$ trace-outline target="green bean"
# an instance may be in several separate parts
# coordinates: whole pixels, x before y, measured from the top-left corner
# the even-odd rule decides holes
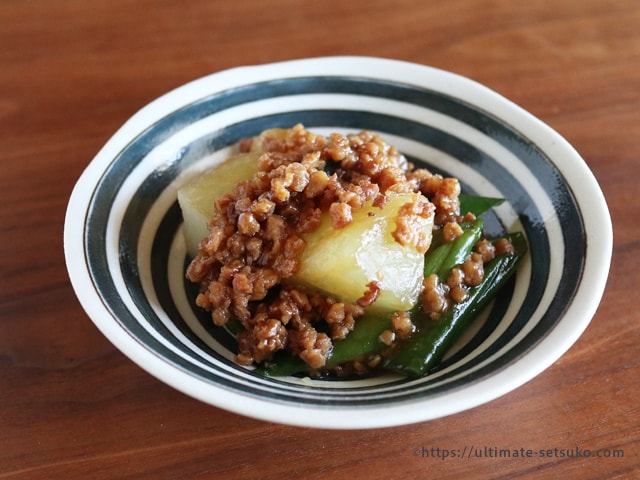
[[[368,313],[357,320],[353,331],[343,339],[335,340],[327,358],[326,367],[335,366],[381,350],[385,345],[380,339],[380,335],[386,330],[391,329],[391,314],[376,314]],[[292,355],[286,351],[280,351],[275,355],[273,360],[269,361],[258,367],[258,371],[270,376],[279,376],[290,375],[309,370],[309,366],[300,358]]]
[[[499,205],[505,201],[505,200],[501,198],[485,197],[461,194],[459,197],[460,201],[460,206],[459,211],[463,216],[469,213],[473,214],[475,217],[479,217],[495,206]],[[431,251],[445,243],[442,229],[438,229],[433,231],[433,236],[430,248]],[[459,224],[464,228],[466,225],[470,225],[473,221],[464,221]]]
[[[436,244],[431,247],[425,256],[424,273],[425,278],[432,274],[437,274],[441,281],[445,281],[453,267],[464,262],[467,257],[482,234],[483,220],[479,218],[475,220],[461,224],[464,233],[454,241],[447,243]]]
[[[515,271],[518,264],[527,250],[526,242],[522,233],[516,233],[508,236],[516,250],[515,254],[505,254],[497,256],[485,265],[483,281],[478,285],[470,289],[467,299],[461,303],[455,304],[437,320],[422,319],[422,324],[417,332],[408,339],[398,344],[393,352],[382,362],[385,369],[402,373],[412,376],[422,376],[429,372],[433,367],[440,363],[444,355],[459,338],[479,312],[494,296]]]

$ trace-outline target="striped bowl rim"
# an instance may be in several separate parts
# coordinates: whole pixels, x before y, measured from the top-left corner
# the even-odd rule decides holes
[[[327,57],[232,69],[201,78],[164,95],[138,112],[119,129],[83,172],[72,193],[65,222],[64,243],[68,271],[79,300],[94,323],[117,348],[154,376],[183,392],[208,403],[244,415],[280,423],[326,428],[371,428],[425,421],[479,405],[522,385],[553,363],[579,338],[595,312],[607,279],[612,247],[611,221],[602,192],[582,158],[561,136],[533,116],[486,87],[458,75],[428,67],[393,60],[362,57]],[[485,220],[489,234],[511,229],[525,231],[531,250],[514,279],[437,371],[419,380],[390,375],[354,379],[266,378],[233,363],[234,340],[222,329],[212,328],[206,314],[193,307],[194,287],[183,279],[187,260],[176,191],[190,179],[221,161],[238,140],[272,127],[289,127],[298,122],[317,132],[374,130],[419,165],[459,178],[466,192],[508,199]]]

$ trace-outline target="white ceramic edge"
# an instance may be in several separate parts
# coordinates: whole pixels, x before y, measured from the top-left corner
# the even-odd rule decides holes
[[[596,311],[605,287],[613,244],[611,221],[600,187],[584,161],[568,142],[546,124],[499,94],[468,78],[434,68],[395,60],[366,57],[321,57],[231,69],[213,74],[184,85],[158,98],[137,112],[114,134],[84,171],[73,190],[65,218],[64,237],[65,260],[72,284],[84,309],[100,331],[128,357],[148,372],[182,392],[211,405],[211,385],[189,375],[186,384],[184,372],[163,362],[156,354],[145,349],[116,323],[93,288],[87,288],[92,282],[84,257],[83,232],[86,209],[91,197],[85,192],[87,181],[91,186],[99,179],[106,167],[131,139],[150,124],[171,113],[184,104],[191,103],[218,91],[264,80],[297,76],[303,71],[305,76],[358,74],[363,68],[375,65],[383,74],[367,72],[366,77],[398,81],[423,86],[420,79],[428,77],[430,87],[487,111],[491,111],[530,139],[555,161],[566,158],[555,165],[570,182],[572,190],[582,209],[590,213],[584,220],[589,240],[583,275],[591,284],[589,291],[580,290],[561,322],[532,350],[504,369],[481,381],[465,387],[463,399],[455,390],[422,400],[390,406],[354,408],[326,408],[298,406],[253,398],[220,388],[225,400],[215,402],[216,406],[253,418],[291,425],[333,429],[358,429],[384,427],[413,423],[445,416],[483,404],[507,393],[527,382],[550,366],[571,347],[586,328]]]

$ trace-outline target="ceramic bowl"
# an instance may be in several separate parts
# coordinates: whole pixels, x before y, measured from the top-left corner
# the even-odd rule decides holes
[[[74,189],[68,205],[64,236],[66,260],[70,278],[82,306],[99,329],[122,352],[146,371],[182,392],[211,405],[254,418],[292,425],[342,429],[385,427],[429,420],[478,406],[504,394],[530,380],[552,364],[576,341],[593,317],[607,280],[612,248],[611,222],[602,191],[582,158],[558,133],[502,96],[469,79],[434,68],[386,59],[355,57],[329,57],[237,68],[201,78],[167,93],[139,111],[118,130],[86,168]],[[390,375],[322,380],[303,377],[268,378],[234,363],[234,338],[211,325],[210,317],[193,305],[195,289],[183,276],[188,262],[176,192],[186,182],[224,159],[235,142],[272,127],[290,127],[297,123],[319,133],[373,130],[398,147],[413,163],[459,178],[466,193],[507,198],[486,220],[487,231],[520,230],[525,233],[531,250],[510,284],[486,310],[436,371],[420,379]]]

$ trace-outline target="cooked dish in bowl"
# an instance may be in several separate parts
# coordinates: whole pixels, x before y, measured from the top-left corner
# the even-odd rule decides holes
[[[254,138],[242,140],[235,155],[181,189],[178,196],[185,223],[187,250],[193,258],[187,270],[186,278],[201,285],[196,304],[210,312],[214,325],[227,327],[236,335],[238,350],[235,361],[242,365],[258,365],[269,376],[297,373],[360,373],[383,369],[421,377],[436,365],[485,303],[493,297],[513,272],[527,249],[523,235],[516,233],[491,240],[484,235],[480,215],[498,200],[467,196],[461,208],[460,181],[414,166],[393,146],[374,133],[317,135],[299,124],[289,129],[269,129]]]
[[[547,368],[575,342],[595,312],[607,278],[612,242],[610,218],[600,189],[582,158],[562,137],[528,113],[484,86],[455,74],[404,62],[358,57],[329,57],[234,69],[198,79],[160,97],[130,118],[102,148],[75,184],[65,219],[65,256],[72,285],[91,319],[113,344],[149,373],[188,395],[229,411],[276,422],[325,428],[372,428],[427,420],[477,406],[518,387]],[[322,162],[316,168],[346,188],[333,212],[338,223],[348,218],[346,205],[350,205],[352,222],[334,229],[330,205],[321,205],[320,224],[315,216],[289,211],[285,223],[257,209],[241,219],[244,240],[236,243],[253,266],[277,258],[278,282],[258,301],[249,269],[237,278],[238,300],[216,314],[195,304],[210,301],[209,286],[217,283],[225,262],[212,256],[212,266],[200,281],[193,282],[184,275],[198,254],[199,240],[211,237],[207,224],[215,212],[192,208],[184,217],[178,199],[195,179],[226,187],[218,195],[241,216],[262,193],[245,205],[234,197],[234,186],[253,177],[243,169],[256,167],[254,139],[270,128],[290,131],[298,122],[315,135]],[[380,209],[377,193],[365,197],[361,209],[338,170],[345,167],[327,155],[334,131],[346,138],[346,152],[363,132],[374,132],[385,140],[378,147],[408,180],[419,169],[459,181],[460,227],[480,220],[484,234],[493,240],[508,235],[518,255],[519,235],[527,249],[516,271],[468,326],[466,302],[482,305],[483,289],[464,284],[467,301],[453,303],[436,321],[418,309],[426,289],[416,271],[433,267],[443,290],[455,291],[436,266],[454,258],[458,241],[443,242],[446,228],[438,224],[438,200],[419,189],[388,197]],[[393,236],[399,216],[388,208],[423,204],[420,195],[427,199],[426,207],[406,217],[424,228],[421,240],[404,239],[402,245]],[[464,324],[462,336],[432,368],[426,360],[442,353],[431,335],[458,333]],[[274,186],[280,194],[305,197],[304,172]],[[275,240],[281,226],[291,244],[305,245],[299,257],[269,244],[267,223]],[[284,293],[304,289],[305,297],[290,294],[286,299],[292,314],[286,325],[269,305]],[[332,307],[333,332],[327,320],[307,316],[305,299]],[[383,355],[389,350],[404,354],[396,363],[406,369],[389,371],[392,357]],[[239,237],[226,214],[219,219],[230,237]],[[393,312],[409,312],[411,322],[390,322]],[[196,242],[186,242],[184,232],[199,224]],[[291,259],[301,264],[295,275],[283,276]],[[307,262],[302,260],[325,245],[327,253]],[[291,332],[295,324],[313,326],[304,334]],[[387,191],[393,182],[381,179],[374,188]],[[268,328],[255,331],[254,325],[275,326],[275,338]],[[277,322],[261,322],[263,311]],[[353,324],[339,303],[352,310]],[[492,268],[483,262],[484,279]],[[408,161],[393,153],[392,144]],[[273,146],[284,141],[275,134]],[[463,218],[471,210],[476,220]],[[379,144],[369,136],[365,143]]]

